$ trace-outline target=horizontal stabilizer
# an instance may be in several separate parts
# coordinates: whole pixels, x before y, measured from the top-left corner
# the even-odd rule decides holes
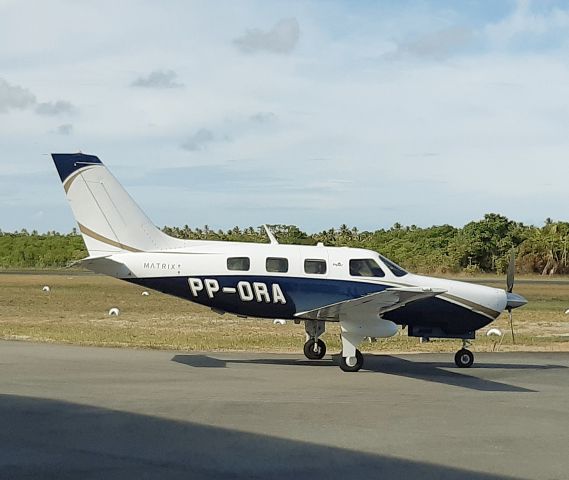
[[[107,255],[103,256],[90,256],[74,262],[67,267],[76,266],[80,266],[97,273],[114,276],[120,278],[125,278],[129,277],[134,278],[135,276],[125,264],[117,260],[112,258],[112,255]]]
[[[308,311],[298,313],[294,316],[303,319],[335,321],[339,321],[341,316],[360,316],[381,315],[388,312],[405,306],[410,303],[439,295],[447,291],[443,289],[418,287],[395,287],[360,297],[324,306]]]
[[[112,255],[104,255],[102,256],[92,256],[86,257],[82,259],[76,260],[71,262],[66,265],[66,268],[70,268],[78,266],[83,266],[84,268],[86,264],[88,264],[93,261],[109,258]]]

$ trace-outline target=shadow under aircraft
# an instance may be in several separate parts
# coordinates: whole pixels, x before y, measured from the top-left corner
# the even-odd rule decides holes
[[[398,356],[388,355],[369,355],[369,361],[366,365],[366,370],[374,372],[405,377],[480,391],[529,393],[536,392],[535,390],[465,374],[463,370],[459,372],[449,368],[448,363],[440,362],[415,362]],[[248,364],[294,366],[314,366],[316,362],[289,358],[220,359],[200,354],[179,354],[173,356],[171,360],[177,363],[199,368],[225,368],[230,364]],[[565,366],[552,364],[540,365],[506,363],[479,363],[476,369],[513,370],[544,370],[566,368]],[[316,363],[320,366],[335,366],[335,359],[331,360],[321,360]]]

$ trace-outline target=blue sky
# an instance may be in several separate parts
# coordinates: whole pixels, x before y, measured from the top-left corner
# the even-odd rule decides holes
[[[460,225],[493,211],[527,223],[541,224],[546,217],[568,220],[565,180],[569,171],[569,3],[548,1],[344,1],[284,2],[252,1],[42,1],[0,0],[0,229],[69,230],[75,225],[48,153],[81,151],[99,155],[157,225],[208,225],[214,228],[280,223],[295,224],[310,232],[346,223],[364,229],[388,227],[397,222],[424,226],[447,223]]]

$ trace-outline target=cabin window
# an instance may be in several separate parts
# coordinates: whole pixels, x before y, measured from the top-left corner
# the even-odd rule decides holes
[[[384,277],[385,273],[374,259],[353,259],[349,261],[350,273],[351,276],[376,277]]]
[[[266,272],[277,272],[284,273],[288,272],[288,259],[284,258],[272,257],[268,257],[266,260]]]
[[[247,257],[231,257],[227,259],[227,266],[228,270],[239,271],[248,271],[250,268],[250,259]]]
[[[304,269],[305,273],[310,274],[326,274],[327,268],[326,261],[318,259],[306,259],[304,262]]]
[[[396,277],[400,277],[404,276],[408,274],[408,272],[401,267],[382,255],[378,255],[387,267]]]

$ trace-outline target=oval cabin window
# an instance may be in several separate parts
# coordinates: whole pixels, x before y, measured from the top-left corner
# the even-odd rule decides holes
[[[234,271],[248,271],[250,268],[250,259],[247,257],[229,257],[227,260],[227,269]]]
[[[272,257],[268,257],[266,260],[266,272],[275,272],[284,273],[288,272],[288,259],[284,258]]]
[[[326,261],[318,259],[308,259],[304,261],[304,269],[305,273],[310,274],[326,274],[327,268]]]

